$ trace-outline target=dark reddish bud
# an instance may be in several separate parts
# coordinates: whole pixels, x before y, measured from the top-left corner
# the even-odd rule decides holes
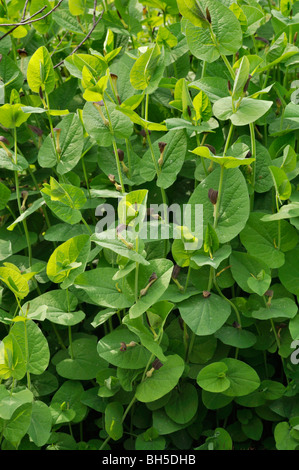
[[[298,34],[298,32],[296,31],[293,38],[293,44],[295,44],[297,40]]]
[[[117,81],[118,77],[118,75],[111,73],[110,72],[110,76],[113,82],[116,81]]]
[[[28,124],[28,126],[31,130],[33,132],[40,137],[44,134],[43,133],[42,129],[39,128],[35,126]]]
[[[115,175],[109,174],[108,177],[109,181],[114,184],[115,182]]]
[[[124,159],[124,151],[120,149],[117,149],[117,150],[119,161],[123,161]]]
[[[43,99],[43,92],[41,86],[39,88],[39,95],[41,99],[42,101]]]
[[[265,292],[265,296],[272,297],[273,297],[274,293],[273,290],[268,290]]]
[[[143,128],[140,132],[140,134],[142,137],[146,137],[146,132]]]
[[[280,108],[282,104],[280,99],[278,98],[276,98],[276,103],[278,108]]]
[[[210,297],[211,293],[212,292],[207,291],[203,291],[203,297],[206,298]]]
[[[269,41],[265,38],[256,36],[255,39],[256,40],[260,41],[268,45],[269,45]]]
[[[206,8],[206,17],[209,23],[211,23],[211,18],[210,13],[208,8]]]
[[[190,118],[192,115],[191,110],[189,106],[187,106],[187,111]]]
[[[120,345],[121,343],[120,350],[121,351],[126,351],[127,350],[127,346],[125,342],[121,342]]]
[[[167,144],[168,143],[163,142],[159,142],[158,144],[161,155],[163,153],[165,148]]]
[[[231,84],[229,79],[227,83],[229,92],[231,92]]]
[[[28,55],[28,54],[24,48],[22,49],[17,49],[17,51],[21,58],[27,57]]]
[[[244,93],[247,92],[251,78],[253,77],[249,74],[248,78],[245,84],[243,91]]]
[[[239,57],[239,51],[237,51],[235,55],[235,60],[238,61]]]
[[[159,360],[157,359],[156,358],[152,364],[152,367],[156,370],[160,369],[163,365],[163,363]]]
[[[210,190],[209,188],[208,195],[209,199],[214,206],[217,202],[218,196],[218,191],[211,188]]]
[[[245,157],[246,158],[251,158],[252,156],[251,150],[250,152],[249,150]]]
[[[176,265],[174,265],[172,273],[172,277],[173,279],[177,279],[178,276],[180,272],[180,268],[181,270],[180,266]]]
[[[102,100],[95,102],[92,103],[97,105],[100,106],[104,106],[104,101]]]
[[[234,321],[232,325],[234,328],[239,329],[241,328],[240,324],[236,321]]]
[[[212,145],[208,144],[204,144],[204,146],[208,148],[215,156],[216,154],[216,150]]]
[[[154,272],[153,272],[149,279],[149,283],[158,279],[157,274]]]
[[[0,141],[4,143],[5,145],[9,145],[9,140],[3,136],[0,136]]]

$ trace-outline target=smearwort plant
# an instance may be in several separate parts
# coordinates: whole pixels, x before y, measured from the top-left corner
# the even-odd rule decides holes
[[[298,310],[299,280],[299,184],[298,147],[299,115],[297,70],[299,66],[299,2],[291,0],[157,0],[5,1],[0,4],[0,147],[0,333],[0,441],[2,450],[54,449],[59,450],[297,450],[299,445],[298,366],[299,322]],[[188,208],[191,218],[177,221],[170,207]],[[103,224],[111,208],[117,216],[108,224]],[[195,230],[201,207],[199,231]]]

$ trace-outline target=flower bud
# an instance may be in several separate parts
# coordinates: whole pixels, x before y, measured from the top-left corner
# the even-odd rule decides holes
[[[207,20],[211,25],[212,20],[211,22],[211,18],[210,13],[208,8],[206,8],[206,16]]]
[[[156,358],[152,364],[152,367],[156,370],[160,369],[163,365],[163,364],[160,360]]]
[[[32,132],[36,134],[39,138],[40,137],[44,134],[43,133],[42,129],[39,128],[35,126],[28,124],[28,126]]]
[[[181,269],[179,265],[174,265],[172,273],[172,279],[177,279],[178,276],[180,272],[180,268]]]
[[[120,149],[117,149],[118,157],[120,162],[122,162],[124,159],[124,151]]]
[[[216,155],[216,150],[212,145],[208,144],[207,144],[202,145],[206,147],[215,155]]]
[[[248,78],[244,86],[243,91],[245,93],[247,92],[251,78],[253,77],[249,74]]]
[[[203,297],[206,298],[210,297],[211,293],[212,292],[207,291],[203,291]]]
[[[24,48],[22,49],[17,49],[17,51],[21,58],[24,58],[28,56],[28,54]]]
[[[208,192],[208,197],[209,199],[213,205],[216,205],[218,197],[218,191],[211,188],[210,188]]]
[[[165,148],[167,144],[168,143],[163,142],[159,142],[158,144],[160,152],[160,157],[158,161],[158,164],[161,168],[163,164],[163,157]]]

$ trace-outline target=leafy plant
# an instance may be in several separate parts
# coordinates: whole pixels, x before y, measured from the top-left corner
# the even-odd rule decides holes
[[[2,450],[233,450],[299,450],[298,367],[299,322],[298,309],[299,174],[298,151],[299,112],[297,71],[298,65],[299,1],[255,0],[133,0],[5,1],[0,4],[0,169],[0,444]]]

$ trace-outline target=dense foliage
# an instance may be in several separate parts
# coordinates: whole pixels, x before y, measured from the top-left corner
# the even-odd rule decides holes
[[[299,293],[299,166],[297,162],[299,122],[297,69],[299,65],[299,2],[295,0],[64,0],[1,0],[0,7],[0,178],[0,443],[2,449],[109,449],[164,450],[263,449],[296,450],[299,445],[299,373],[296,349],[299,343],[298,297]],[[115,209],[116,218],[106,218]]]

